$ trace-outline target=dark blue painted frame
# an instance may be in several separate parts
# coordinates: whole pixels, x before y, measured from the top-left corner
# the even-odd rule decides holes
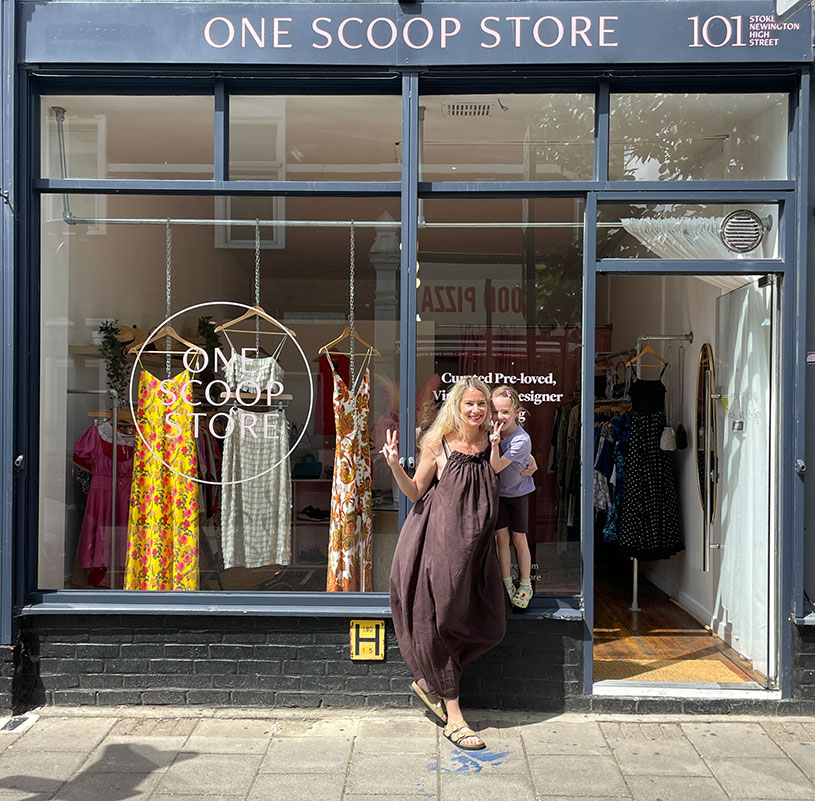
[[[415,270],[418,199],[422,197],[572,196],[585,198],[585,221],[595,220],[598,202],[780,202],[784,235],[778,260],[708,262],[612,259],[596,260],[596,227],[584,226],[584,331],[594,330],[596,294],[595,278],[598,273],[744,273],[773,272],[785,275],[782,341],[782,384],[796,386],[783,397],[781,452],[803,456],[805,285],[806,247],[806,180],[808,168],[810,72],[763,70],[759,88],[791,91],[790,82],[801,76],[799,87],[792,92],[789,140],[789,181],[620,182],[608,181],[609,101],[611,91],[677,89],[670,73],[640,68],[635,75],[619,77],[556,76],[549,84],[564,92],[570,85],[595,87],[595,180],[584,182],[419,182],[418,115],[422,79],[435,91],[451,88],[416,71],[394,72],[388,77],[400,79],[403,113],[403,161],[401,182],[236,182],[228,178],[228,94],[240,85],[237,77],[170,84],[144,86],[144,76],[121,81],[109,79],[44,79],[31,91],[27,72],[18,75],[19,199],[17,236],[28,245],[19,256],[16,287],[12,270],[3,272],[3,354],[15,353],[17,385],[6,385],[0,429],[0,481],[4,501],[14,496],[16,549],[12,550],[12,527],[3,516],[0,535],[0,642],[10,642],[12,605],[23,614],[96,613],[188,613],[347,616],[355,614],[389,616],[385,594],[338,594],[207,592],[190,594],[70,591],[36,591],[36,552],[27,528],[38,516],[37,477],[38,361],[26,357],[39,352],[38,302],[39,264],[39,200],[42,193],[205,194],[257,194],[357,196],[400,195],[402,216],[400,389],[402,457],[414,454],[416,328]],[[39,90],[51,92],[183,93],[215,94],[214,180],[208,181],[57,180],[39,178]],[[784,455],[781,494],[779,618],[781,691],[789,695],[790,631],[784,608],[802,609],[803,487]],[[592,688],[593,534],[585,524],[582,536],[582,596],[570,598],[537,598],[526,616],[584,620],[584,692]],[[591,521],[591,439],[583,438],[583,521]],[[10,429],[16,432],[17,449],[28,458],[26,470],[13,481],[10,475]],[[719,75],[715,84],[699,80],[699,89],[738,91],[745,77],[735,69],[731,85]],[[289,78],[290,84],[267,81],[249,91],[303,91],[303,78]],[[584,377],[593,373],[594,339],[586,336],[582,356]],[[584,393],[581,411],[585,431],[593,422],[593,400]],[[3,264],[11,264],[7,214],[3,222]],[[511,87],[513,75],[493,72],[489,80]],[[318,94],[337,83],[322,75]],[[7,170],[8,136],[2,139],[3,165]],[[533,90],[546,90],[548,79],[538,76]],[[352,76],[371,90],[364,70]],[[5,502],[0,515],[10,516],[10,504]],[[348,91],[339,74],[338,92]],[[25,347],[14,348],[14,332]],[[13,593],[6,578],[14,570]],[[3,114],[10,118],[10,103],[4,103]],[[14,73],[4,50],[4,65]],[[14,23],[3,17],[4,31]],[[399,516],[407,513],[403,498]],[[16,304],[16,330],[11,327]]]

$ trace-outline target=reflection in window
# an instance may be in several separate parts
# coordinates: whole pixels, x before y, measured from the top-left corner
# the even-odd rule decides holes
[[[62,178],[61,160],[64,156],[67,178],[170,179],[213,179],[214,101],[211,96],[149,96],[62,95],[41,97],[41,127],[42,131],[41,166],[43,178]],[[64,134],[64,147],[61,152],[59,137],[60,123]]]
[[[692,205],[664,204],[658,205],[600,203],[598,209],[597,258],[729,259],[778,258],[778,241],[779,207],[774,204],[755,205],[745,204],[706,204]],[[733,214],[748,211],[748,215],[738,214],[734,225]]]
[[[169,263],[165,221],[213,219],[213,197],[107,196],[109,221],[101,232],[84,223],[68,226],[58,214],[45,219],[42,234],[39,587],[189,590],[387,591],[390,559],[397,529],[397,511],[390,471],[378,456],[387,426],[398,420],[398,331],[399,199],[286,198],[286,224],[261,229],[269,235],[279,227],[278,249],[254,251],[255,226],[234,226],[235,239],[247,247],[222,248],[214,225],[170,224]],[[351,220],[378,223],[354,229],[355,365],[371,436],[370,475],[364,455],[337,461],[337,439],[351,428],[358,447],[365,441],[362,422],[348,419],[347,404],[334,410],[334,388],[343,397],[352,372],[348,337],[331,347],[331,363],[319,348],[342,335],[350,311],[350,230],[342,226],[297,226],[295,222]],[[139,343],[165,321],[168,285],[174,333],[168,348],[163,334],[139,352]],[[268,198],[242,199],[239,213],[250,219],[268,220]],[[160,224],[120,225],[116,218],[156,219]],[[268,315],[234,321],[256,304]],[[111,385],[122,397],[113,426]],[[335,478],[347,488],[338,494]],[[352,530],[348,521],[365,521]]]
[[[610,180],[748,180],[783,179],[787,177],[788,96],[782,93],[704,94],[633,93],[612,95],[610,110]]]
[[[399,181],[401,177],[401,97],[397,95],[327,96],[234,96],[230,98],[230,177],[234,180],[345,181]]]
[[[591,180],[593,170],[594,96],[587,94],[501,94],[497,95],[427,95],[420,99],[422,114],[422,180],[431,181],[530,181]]]
[[[426,226],[419,230],[419,281],[417,289],[417,427],[427,429],[446,391],[462,375],[476,374],[493,386],[506,382],[517,388],[526,411],[522,424],[532,438],[533,452],[540,468],[535,476],[536,492],[530,496],[530,544],[538,593],[578,593],[580,580],[579,519],[579,408],[576,403],[581,364],[582,322],[582,199],[562,198],[554,199],[487,199],[425,200],[424,207]]]

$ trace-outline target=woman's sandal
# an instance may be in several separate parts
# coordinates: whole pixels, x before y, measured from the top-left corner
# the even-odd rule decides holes
[[[512,604],[517,607],[523,609],[527,608],[534,594],[531,585],[525,585],[522,583],[517,589],[512,599]]]
[[[443,699],[431,693],[424,691],[415,680],[410,686],[419,699],[430,713],[437,724],[443,726],[447,723],[447,714],[445,705]]]
[[[464,721],[458,722],[450,723],[444,727],[443,734],[448,740],[460,749],[476,751],[485,749],[486,745],[476,733],[464,722]],[[463,741],[469,738],[478,738],[479,744],[465,744]]]

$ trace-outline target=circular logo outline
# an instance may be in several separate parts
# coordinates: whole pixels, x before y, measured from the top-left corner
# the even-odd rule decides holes
[[[261,473],[251,477],[229,482],[213,481],[187,475],[166,462],[149,444],[142,432],[137,413],[133,407],[133,398],[134,380],[145,346],[159,330],[180,315],[209,306],[233,306],[250,312],[254,307],[239,302],[229,301],[209,301],[187,307],[175,313],[154,328],[139,349],[131,372],[128,393],[128,402],[135,426],[140,438],[151,454],[170,470],[178,475],[195,483],[214,486],[233,486],[255,480],[270,472],[287,459],[295,450],[305,435],[313,412],[314,402],[314,385],[313,378],[306,355],[295,336],[290,338],[296,346],[305,366],[309,384],[309,408],[299,436],[283,457]],[[161,383],[165,379],[160,379],[148,370],[142,367],[142,371],[146,372]],[[282,324],[270,315],[276,324]]]

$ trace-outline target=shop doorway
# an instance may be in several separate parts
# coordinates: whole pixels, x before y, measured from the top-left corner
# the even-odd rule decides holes
[[[620,693],[642,691],[643,685],[724,690],[773,688],[776,677],[776,588],[778,379],[777,338],[780,279],[773,276],[650,275],[598,276],[597,320],[611,329],[609,351],[597,353],[595,380],[595,548],[594,691]],[[664,398],[665,420],[657,410]]]

